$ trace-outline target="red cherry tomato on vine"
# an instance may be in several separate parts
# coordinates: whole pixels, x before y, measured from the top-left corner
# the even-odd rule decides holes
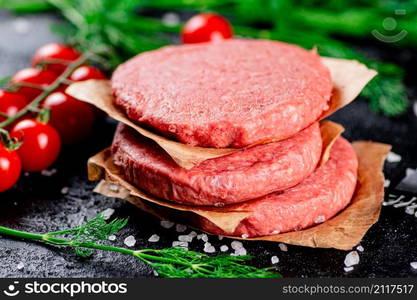
[[[106,77],[101,71],[96,68],[92,66],[87,65],[83,65],[74,70],[75,71],[71,74],[69,79],[72,81],[82,81],[92,79],[106,79]]]
[[[27,105],[28,103],[27,99],[21,95],[17,93],[5,91],[6,90],[0,90],[0,112],[7,115],[8,117],[13,116]],[[6,118],[2,116],[0,116],[0,122],[4,121]]]
[[[19,157],[16,151],[6,149],[3,145],[0,144],[0,192],[3,192],[13,187],[18,180],[21,172],[21,162]]]
[[[201,43],[232,38],[233,34],[232,28],[230,24],[226,19],[221,16],[217,14],[211,13],[203,13],[194,16],[186,22],[184,26],[181,34],[182,42],[186,44],[195,43]]]
[[[54,82],[57,77],[56,73],[46,70],[42,70],[34,68],[26,68],[17,72],[12,78],[11,82],[15,84],[23,83],[27,83],[39,86],[39,87],[44,88],[50,84]],[[34,99],[37,96],[42,93],[41,89],[33,87],[20,87],[18,90],[19,93],[26,97],[29,101]]]
[[[49,123],[51,125],[58,131],[64,144],[72,144],[80,141],[86,138],[91,132],[95,117],[93,108],[90,104],[76,100],[76,99],[62,92],[54,92],[45,99],[43,103],[43,108],[50,108],[51,112]]]
[[[62,60],[68,62],[73,61],[80,57],[80,53],[71,47],[56,43],[51,43],[43,46],[36,51],[32,59],[32,66],[35,66],[45,60]],[[46,64],[45,67],[47,70],[52,71],[59,75],[66,70],[67,65],[63,64],[56,63]]]
[[[37,172],[46,169],[55,161],[59,154],[61,147],[61,141],[58,132],[52,126],[43,123],[35,119],[26,119],[21,121],[20,121],[15,125],[11,131],[11,137],[15,137],[22,141],[23,143],[17,151],[22,163],[22,168],[27,171],[32,172]]]

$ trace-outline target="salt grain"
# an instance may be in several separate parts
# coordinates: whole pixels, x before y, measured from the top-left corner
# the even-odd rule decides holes
[[[243,244],[239,241],[233,241],[231,244],[232,249],[236,250],[239,249],[243,248]]]
[[[344,263],[346,267],[350,267],[358,264],[360,260],[359,255],[357,251],[352,251],[348,253],[345,258]]]
[[[176,227],[176,231],[180,233],[185,231],[187,230],[187,226],[186,226],[182,224],[177,224]]]
[[[104,218],[105,216],[105,219],[108,219],[114,214],[115,210],[111,208],[108,208],[106,209],[100,213]]]
[[[65,195],[66,194],[68,193],[69,189],[68,187],[63,187],[61,190],[61,194]]]
[[[220,235],[218,235],[218,240],[223,240],[224,236]]]
[[[344,270],[346,272],[350,272],[355,269],[352,267],[345,267]]]
[[[172,227],[176,224],[170,221],[164,220],[163,219],[160,223],[160,224],[163,228],[168,229],[172,228]]]
[[[207,241],[204,245],[204,247],[203,251],[207,253],[214,253],[216,251],[214,246],[213,246],[208,242]]]
[[[116,239],[116,236],[114,235],[110,235],[109,237],[108,235],[108,240],[113,241],[117,240]]]
[[[288,249],[287,245],[283,243],[279,243],[279,245],[278,245],[281,251],[286,252],[288,251]]]
[[[229,247],[227,245],[223,245],[220,247],[220,251],[223,252],[225,252],[229,250]]]
[[[19,262],[17,266],[17,268],[18,270],[22,270],[25,266],[23,262]]]
[[[178,241],[174,241],[172,244],[173,247],[180,247],[188,250],[188,243],[186,242]]]
[[[314,222],[317,224],[322,223],[325,221],[325,216],[321,215],[317,216]]]
[[[364,247],[360,245],[355,248],[360,252],[363,252],[364,251]]]
[[[410,265],[413,269],[417,270],[417,261],[413,262],[411,262]]]
[[[207,234],[203,234],[205,233],[197,235],[197,239],[199,240],[203,240],[204,242],[208,242],[208,238]]]
[[[410,215],[413,215],[415,213],[415,209],[412,207],[406,207],[405,212],[406,213]]]
[[[134,237],[133,236],[129,236],[125,238],[124,243],[125,245],[129,247],[133,247],[136,243],[136,241]]]
[[[148,240],[150,242],[157,242],[161,239],[160,238],[157,234],[153,234]]]
[[[384,183],[384,187],[386,188],[390,186],[390,182],[391,183],[389,179],[385,179]]]
[[[192,242],[192,241],[194,237],[190,235],[179,235],[178,238],[179,241],[188,242]]]
[[[392,152],[389,152],[386,158],[386,160],[390,163],[397,163],[401,161],[402,157],[398,154],[395,153],[391,151]]]
[[[273,264],[277,264],[279,262],[279,258],[276,256],[272,256],[271,259],[271,263]]]

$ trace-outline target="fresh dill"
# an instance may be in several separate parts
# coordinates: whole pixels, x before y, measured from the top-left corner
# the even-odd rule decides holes
[[[102,244],[98,242],[108,240],[109,236],[115,234],[126,226],[128,219],[116,219],[110,222],[106,222],[106,217],[99,215],[76,228],[42,234],[29,233],[0,226],[0,235],[41,242],[52,245],[69,247],[74,248],[75,254],[81,257],[89,257],[96,250],[111,251],[133,256],[152,267],[159,276],[171,278],[276,278],[281,276],[278,273],[274,272],[275,268],[258,268],[244,264],[252,258],[249,256],[233,256],[225,254],[214,256],[210,256],[202,253],[191,251],[178,247],[162,249],[146,249],[134,250]]]

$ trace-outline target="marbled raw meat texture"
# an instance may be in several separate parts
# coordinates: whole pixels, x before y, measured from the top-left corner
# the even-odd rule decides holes
[[[218,205],[236,203],[266,195],[272,192],[288,188],[297,184],[313,172],[320,158],[322,150],[322,144],[321,133],[317,122],[290,138],[282,141],[254,146],[223,157],[208,160],[189,170],[179,167],[165,151],[152,141],[142,137],[126,125],[119,125],[112,146],[113,160],[129,182],[155,196],[175,202],[190,205]]]
[[[216,234],[255,237],[300,230],[328,220],[348,205],[352,198],[356,186],[358,161],[355,153],[349,142],[343,138],[339,138],[335,143],[331,151],[330,159],[323,165],[318,168],[307,178],[296,186],[281,192],[275,193],[247,202],[229,206],[230,210],[236,209],[246,211],[253,211],[252,215],[242,221],[232,234],[224,232],[214,224],[206,219],[200,217],[198,226],[204,230]]]
[[[227,147],[243,147],[267,138],[275,137],[284,138],[290,137],[316,121],[328,105],[332,89],[332,81],[328,69],[321,63],[320,58],[314,51],[308,51],[293,45],[275,41],[235,39],[218,42],[189,45],[171,46],[141,54],[119,66],[112,76],[112,87],[115,98],[115,104],[125,111],[131,120],[154,129],[161,134],[178,140],[189,145],[220,148]]]

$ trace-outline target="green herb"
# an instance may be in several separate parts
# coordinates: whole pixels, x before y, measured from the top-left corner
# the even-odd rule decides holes
[[[331,1],[315,0],[244,0],[127,0],[123,1],[113,0],[46,0],[43,5],[45,9],[55,8],[68,22],[53,27],[54,32],[58,33],[70,44],[84,51],[94,46],[99,46],[106,50],[104,57],[110,69],[114,68],[121,62],[140,52],[154,49],[170,43],[167,34],[178,33],[181,26],[166,26],[161,20],[143,16],[140,12],[150,8],[156,11],[176,10],[187,11],[217,11],[231,18],[237,34],[242,36],[281,40],[299,45],[309,49],[316,46],[320,54],[335,57],[356,59],[376,69],[380,74],[366,87],[362,95],[369,99],[371,109],[387,116],[396,116],[405,112],[409,105],[403,81],[403,70],[395,65],[369,59],[341,38],[348,37],[379,42],[371,33],[374,29],[388,36],[393,34],[383,28],[383,20],[388,17],[395,17],[398,29],[407,31],[407,37],[389,46],[402,47],[406,46],[417,47],[417,19],[416,15],[417,7],[415,0],[380,0],[374,1],[352,0]],[[20,0],[16,1],[0,0],[0,7],[19,12],[37,12],[41,9],[38,0]],[[402,9],[405,14],[395,15],[397,9]]]
[[[175,247],[158,250],[156,249],[149,249],[133,250],[100,244],[97,242],[108,240],[109,236],[116,233],[127,224],[127,219],[115,219],[107,224],[105,216],[99,215],[80,227],[61,231],[42,234],[29,233],[0,226],[0,235],[6,236],[10,236],[27,240],[43,242],[43,243],[74,248],[77,255],[83,257],[87,257],[91,255],[93,250],[111,251],[133,256],[152,267],[160,276],[174,278],[267,278],[280,277],[278,273],[273,272],[274,268],[258,268],[242,264],[250,259],[250,256],[233,256],[227,255],[209,256],[205,254]]]

